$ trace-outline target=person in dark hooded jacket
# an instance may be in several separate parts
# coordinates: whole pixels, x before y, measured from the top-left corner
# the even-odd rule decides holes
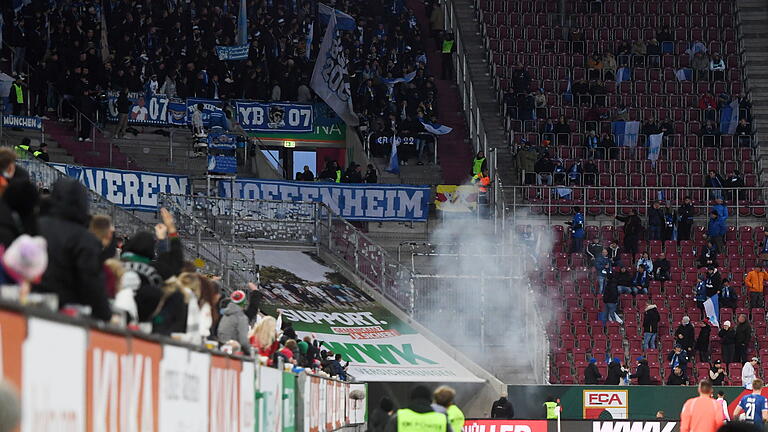
[[[700,323],[701,327],[695,343],[695,351],[699,354],[699,358],[701,362],[709,362],[709,346],[711,331],[711,327],[708,322],[709,321],[705,320]]]
[[[126,272],[122,281],[125,288],[133,289],[138,317],[133,317],[140,322],[146,322],[151,319],[163,297],[162,285],[165,280],[180,273],[183,263],[183,252],[172,215],[165,209],[161,209],[162,223],[155,226],[155,235],[145,231],[137,233],[125,243],[121,259]],[[156,248],[158,251],[156,259]]]
[[[597,367],[595,358],[590,358],[587,366],[584,371],[584,384],[590,384],[588,385],[598,384],[602,379],[602,375]]]
[[[494,402],[492,406],[491,413],[491,419],[514,419],[514,409],[512,403],[508,400],[508,396],[506,393],[502,393],[499,399]]]
[[[637,368],[635,373],[630,375],[630,379],[637,379],[637,385],[654,385],[650,373],[650,369],[648,365],[648,360],[643,357],[640,357],[637,359],[638,363]]]
[[[71,303],[91,306],[91,316],[103,320],[110,320],[112,315],[104,286],[103,272],[99,260],[102,244],[88,231],[89,211],[89,201],[85,187],[77,179],[63,178],[55,183],[49,199],[49,212],[39,219],[39,234],[47,240],[49,263],[40,283],[32,288],[34,292],[53,293],[58,295],[60,308]]]
[[[36,220],[34,212],[39,202],[39,197],[37,189],[29,180],[29,175],[23,168],[16,166],[16,154],[9,148],[1,148],[0,153],[0,196],[3,196],[0,200],[0,245],[7,247],[21,234],[36,235]]]
[[[605,385],[619,385],[622,379],[625,375],[625,373],[618,358],[614,358],[608,365],[607,377],[605,381]]]

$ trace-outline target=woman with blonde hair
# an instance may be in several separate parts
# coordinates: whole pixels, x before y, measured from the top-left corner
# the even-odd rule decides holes
[[[266,316],[261,318],[257,324],[252,328],[249,334],[250,342],[260,357],[267,357],[266,364],[271,366],[273,362],[272,356],[279,349],[279,341],[276,328],[277,322],[275,318],[271,316]]]

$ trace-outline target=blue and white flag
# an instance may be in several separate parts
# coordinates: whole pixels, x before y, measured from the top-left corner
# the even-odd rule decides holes
[[[648,154],[647,158],[652,161],[657,161],[659,157],[663,139],[663,132],[658,134],[650,135],[648,138],[649,145],[648,146]]]
[[[391,151],[390,158],[388,166],[387,171],[396,174],[400,173],[399,161],[398,156],[397,147],[401,141],[399,137],[393,137],[391,147]]]
[[[640,121],[614,121],[612,124],[612,132],[615,137],[617,146],[622,147],[636,147],[640,128]]]
[[[403,76],[404,77],[392,78],[382,78],[381,81],[386,85],[393,85],[399,83],[409,83],[415,78],[416,74],[416,70],[413,71]]]
[[[731,135],[735,134],[736,128],[738,124],[739,109],[739,105],[738,100],[733,100],[730,104],[725,106],[721,109],[720,126],[720,133],[725,134]]]
[[[719,301],[717,293],[716,295],[709,297],[703,304],[705,313],[707,318],[713,326],[719,327]]]
[[[631,76],[631,69],[626,67],[622,67],[617,70],[616,75],[616,79],[615,79],[617,83],[620,83],[624,81],[629,81],[632,79]]]
[[[437,135],[444,135],[450,133],[453,129],[450,127],[437,123],[428,122],[423,120],[419,120],[427,132]]]
[[[327,103],[348,126],[355,126],[359,125],[359,120],[353,109],[351,92],[348,71],[348,62],[342,46],[340,38],[337,33],[337,21],[336,14],[331,14],[323,40],[320,46],[316,62],[314,66],[311,82],[311,87],[319,97]]]
[[[356,29],[355,19],[349,15],[343,12],[330,7],[322,3],[318,3],[318,12],[321,24],[325,25],[329,22],[331,15],[335,15],[337,22],[335,27],[339,30],[345,30],[352,31]]]
[[[689,68],[681,68],[676,71],[675,75],[678,81],[692,81],[693,77],[693,70]]]
[[[240,0],[240,3],[238,19],[237,40],[237,44],[242,46],[248,44],[248,28],[247,11],[246,0]]]

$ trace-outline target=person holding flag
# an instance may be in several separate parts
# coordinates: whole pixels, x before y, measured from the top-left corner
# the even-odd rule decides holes
[[[764,427],[764,422],[768,417],[768,401],[761,393],[764,384],[761,379],[757,378],[752,381],[752,393],[743,397],[734,411],[734,419],[738,419],[743,412],[743,420],[755,425],[757,429],[762,431]]]

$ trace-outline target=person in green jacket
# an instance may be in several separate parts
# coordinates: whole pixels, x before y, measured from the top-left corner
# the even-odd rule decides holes
[[[411,391],[408,405],[401,409],[397,410],[395,414],[391,416],[384,431],[387,432],[450,432],[450,425],[448,421],[448,416],[444,413],[435,412],[431,405],[431,395],[429,389],[422,385],[417,385]]]
[[[560,404],[559,406],[560,400],[554,398],[550,396],[544,404],[546,411],[546,420],[555,420],[559,418]]]
[[[470,172],[472,177],[476,176],[487,169],[487,163],[486,158],[482,150],[477,153],[477,154],[473,160],[472,167]]]
[[[433,393],[433,401],[432,408],[437,412],[445,413],[454,432],[461,432],[464,424],[465,418],[464,414],[454,402],[454,400],[456,393],[454,389],[444,385],[437,388]]]

